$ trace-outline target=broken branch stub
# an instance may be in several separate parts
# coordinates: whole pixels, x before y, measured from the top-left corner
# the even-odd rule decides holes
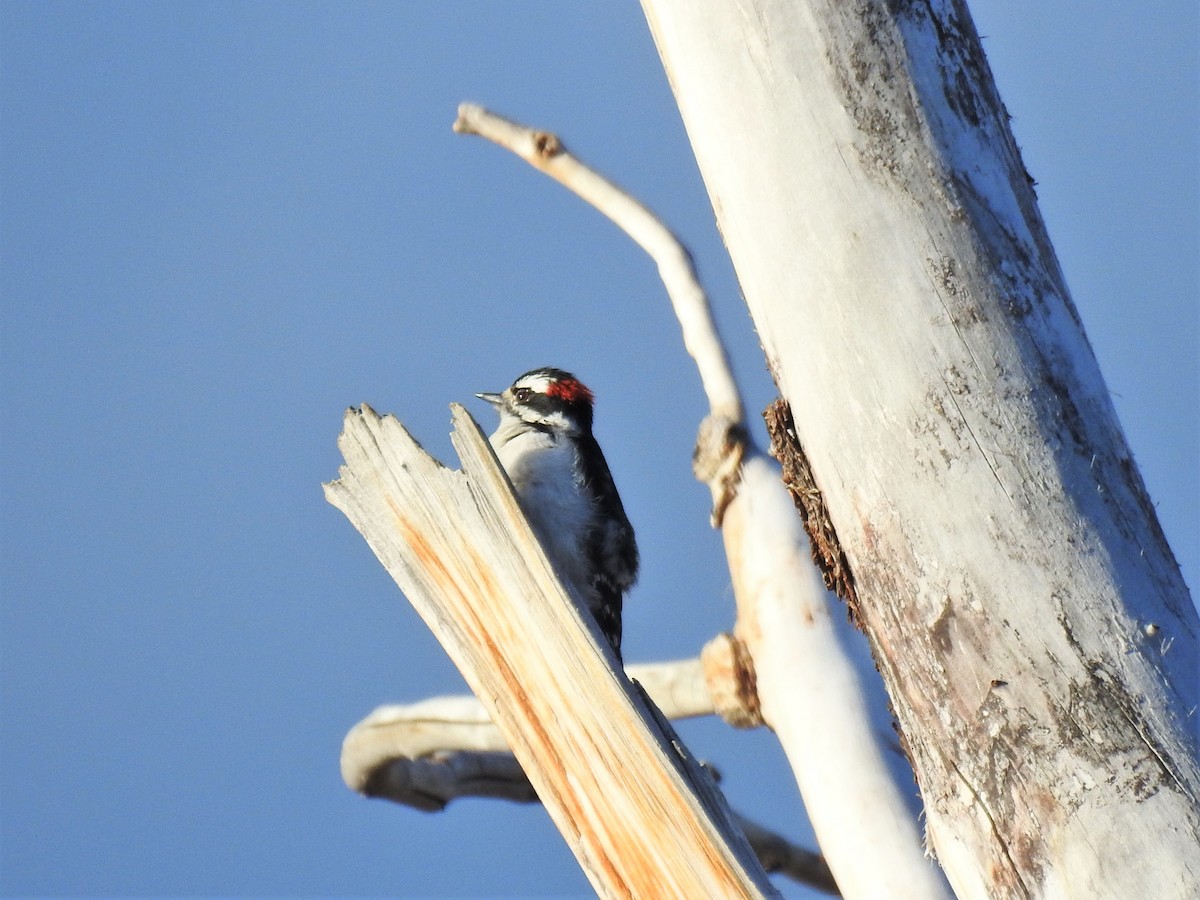
[[[462,471],[448,469],[429,456],[393,416],[381,417],[368,407],[347,412],[339,445],[345,459],[337,481],[325,485],[327,499],[348,516],[449,654],[495,722],[595,889],[603,896],[764,896],[776,893],[706,774],[667,739],[645,696],[615,671],[616,660],[591,620],[582,617],[547,561],[485,436],[462,407],[454,405],[452,441],[462,461]]]

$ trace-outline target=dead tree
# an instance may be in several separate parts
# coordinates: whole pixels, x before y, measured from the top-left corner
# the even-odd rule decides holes
[[[960,897],[1200,897],[1200,779],[1193,719],[1200,696],[1200,622],[1137,470],[1040,217],[1033,191],[964,2],[642,0],[783,404],[770,414],[776,445],[820,560],[871,641],[926,802],[929,841]]]
[[[595,885],[601,893],[691,897],[762,889],[761,872],[745,861],[741,833],[713,828],[730,819],[712,791],[694,800],[659,769],[671,746],[683,752],[667,725],[657,756],[650,733],[592,661],[599,654],[546,562],[474,424],[460,410],[455,440],[465,467],[450,473],[428,457],[396,421],[366,410],[349,412],[340,445],[347,463],[326,494],[354,523],[442,642],[487,710],[460,699],[378,711],[350,732],[343,751],[343,778],[356,790],[433,810],[466,793],[530,800],[530,785],[499,749],[509,745]],[[864,691],[831,623],[833,611],[778,468],[747,439],[741,399],[686,250],[648,210],[567,153],[556,136],[519,126],[474,106],[463,105],[455,129],[488,137],[574,190],[618,224],[656,260],[710,402],[711,414],[700,427],[695,474],[713,490],[713,523],[722,527],[739,611],[733,635],[715,638],[703,654],[709,702],[738,725],[769,724],[782,740],[841,893],[847,896],[945,897],[941,875],[924,856],[916,828],[867,716]],[[742,820],[761,856],[816,885],[832,887],[827,870]],[[698,709],[697,693],[656,672],[650,689],[677,711]],[[643,695],[642,716],[656,710]],[[693,773],[688,779],[699,789],[707,782]]]
[[[926,802],[929,841],[960,896],[1190,897],[1200,891],[1200,783],[1194,735],[1200,624],[1137,473],[1036,208],[1036,202],[965,8],[952,0],[921,3],[643,0],[783,402],[768,413],[775,449],[827,583],[844,597],[871,642]],[[714,410],[702,431],[699,475],[714,489],[714,520],[723,525],[740,612],[727,657],[746,684],[746,714],[775,727],[791,760],[825,854],[844,894],[938,896],[943,888],[912,860],[913,835],[881,778],[878,803],[849,784],[848,769],[875,774],[869,734],[818,690],[835,684],[853,706],[853,675],[823,643],[829,613],[808,569],[798,563],[796,518],[782,515],[776,470],[744,440],[737,391],[720,375],[704,381]],[[643,871],[649,860],[680,877],[687,870],[612,829],[617,807],[590,808],[587,789],[618,786],[610,777],[568,796],[555,788],[580,782],[556,775],[561,752],[531,753],[545,699],[518,691],[518,706],[488,708],[540,794],[548,783],[552,812],[599,888],[612,848],[637,849],[621,863]],[[459,666],[496,666],[499,674],[467,674],[486,702],[516,685],[554,683],[550,670],[513,668],[533,648],[516,645],[496,659],[489,629],[468,614],[466,630],[429,611],[427,621],[449,632]],[[560,590],[550,588],[538,624],[559,638],[585,629]],[[639,718],[624,713],[620,729],[599,721],[571,724],[565,732],[620,743]],[[737,854],[722,852],[718,881],[763,889]],[[393,481],[374,461],[365,469],[344,509]],[[373,529],[403,522],[392,497],[363,518]],[[353,426],[359,449],[373,456],[388,425]],[[562,155],[553,136],[541,134],[530,153],[552,168]],[[556,651],[556,666],[592,656],[573,637]],[[858,828],[893,837],[870,856]],[[706,345],[680,316],[689,347],[700,363]],[[395,547],[371,542],[395,573]],[[589,812],[585,831],[570,810]],[[462,574],[443,584],[460,593]]]

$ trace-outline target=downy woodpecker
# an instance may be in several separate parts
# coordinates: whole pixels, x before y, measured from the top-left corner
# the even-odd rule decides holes
[[[500,416],[499,426],[489,439],[516,490],[519,502],[564,584],[586,605],[620,661],[623,595],[636,581],[639,558],[634,535],[603,454],[592,433],[593,393],[572,374],[556,368],[537,368],[522,375],[502,393],[481,393],[476,395],[495,406]]]

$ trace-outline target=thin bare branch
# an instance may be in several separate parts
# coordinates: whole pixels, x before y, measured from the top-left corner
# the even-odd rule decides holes
[[[713,320],[706,295],[698,282],[690,254],[672,232],[642,204],[573,156],[554,133],[535,130],[503,118],[479,106],[462,103],[454,127],[457,132],[481,136],[507,149],[570,189],[620,227],[653,258],[656,263],[682,329],[685,346],[696,363],[713,414],[735,423],[743,422],[743,407],[727,356]]]

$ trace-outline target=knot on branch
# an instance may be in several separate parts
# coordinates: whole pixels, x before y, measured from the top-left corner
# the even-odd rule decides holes
[[[543,131],[538,131],[533,134],[533,143],[536,155],[543,160],[549,160],[561,154],[564,150],[563,144],[557,135],[551,132]]]
[[[711,522],[714,527],[720,527],[725,511],[736,496],[749,435],[741,423],[723,416],[714,414],[706,417],[701,423],[693,456],[693,471],[696,478],[709,486],[713,496]]]
[[[757,679],[753,661],[743,641],[731,634],[721,633],[707,643],[702,650],[701,656],[708,692],[716,711],[727,723],[739,728],[754,728],[764,724],[757,689]]]

